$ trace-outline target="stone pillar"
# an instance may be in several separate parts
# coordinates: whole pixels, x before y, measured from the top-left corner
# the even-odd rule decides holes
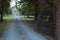
[[[57,6],[56,17],[56,37],[57,39],[55,40],[60,40],[60,0],[54,0],[55,5]]]
[[[56,33],[57,35],[56,36],[58,40],[60,40],[60,5],[58,5],[58,8],[56,14]]]

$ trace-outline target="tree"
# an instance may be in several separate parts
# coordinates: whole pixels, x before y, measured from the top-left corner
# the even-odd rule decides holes
[[[25,16],[26,14],[28,18],[30,16],[28,15],[33,15],[34,11],[35,11],[35,7],[34,7],[33,3],[29,2],[30,1],[27,1],[23,2],[23,4],[22,9],[23,7],[25,14]]]
[[[0,22],[2,22],[3,18],[3,8],[4,4],[3,6],[3,0],[0,0],[0,8],[1,6],[0,15]]]
[[[7,10],[9,6],[10,6],[8,1],[6,0],[0,0],[0,9],[1,7],[0,14],[0,20],[2,23],[3,19],[3,15],[5,12],[6,14],[8,10]]]

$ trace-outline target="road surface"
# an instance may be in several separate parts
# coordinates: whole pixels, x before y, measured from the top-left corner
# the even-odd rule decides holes
[[[6,32],[5,30],[4,35],[0,40],[48,40],[45,36],[41,35],[36,32],[31,28],[28,26],[28,24],[23,21],[20,20],[22,19],[18,19],[20,18],[16,15],[17,16],[14,16],[13,20],[10,21],[7,25]],[[16,10],[15,9],[15,11],[16,11]],[[14,11],[13,12],[14,14]]]

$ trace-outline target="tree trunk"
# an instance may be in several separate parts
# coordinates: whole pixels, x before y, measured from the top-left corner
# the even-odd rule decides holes
[[[1,16],[0,20],[2,23],[3,19],[3,6],[4,8],[3,4],[3,0],[1,0],[1,7],[2,7],[0,16]]]
[[[2,23],[3,19],[3,14],[1,12],[1,18],[0,20]]]
[[[37,20],[37,13],[35,13],[35,20]]]
[[[27,18],[29,18],[29,15],[27,15]]]
[[[38,3],[36,3],[35,6],[35,20],[37,20],[39,8],[38,10]]]

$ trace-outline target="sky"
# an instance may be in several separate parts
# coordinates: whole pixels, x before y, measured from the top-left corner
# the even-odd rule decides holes
[[[11,6],[11,7],[15,5],[16,2],[15,1],[17,0],[11,0],[10,4]],[[22,0],[18,0],[16,1],[21,1]]]

